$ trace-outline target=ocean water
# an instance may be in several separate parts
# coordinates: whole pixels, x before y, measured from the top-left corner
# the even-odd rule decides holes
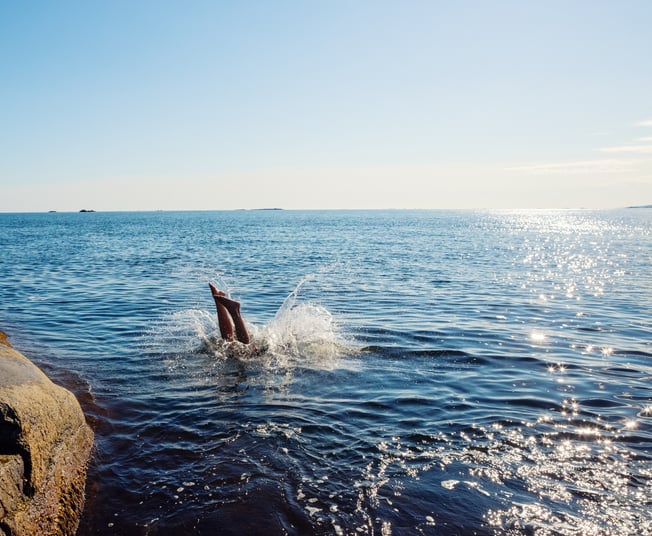
[[[86,507],[78,534],[362,534],[651,534],[652,525],[652,210],[631,209],[608,211],[294,211],[0,214],[0,325],[15,346],[77,395],[95,432],[96,444],[88,475]],[[208,283],[212,280],[241,303],[257,349],[221,342]]]

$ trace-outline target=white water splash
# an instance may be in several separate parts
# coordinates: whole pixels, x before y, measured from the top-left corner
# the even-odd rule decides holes
[[[299,289],[309,278],[304,278],[284,301],[273,319],[261,331],[254,331],[254,342],[260,344],[268,353],[289,358],[300,358],[332,360],[344,350],[333,316],[321,305],[310,303],[297,303]]]
[[[263,327],[247,322],[252,341],[248,346],[237,342],[228,342],[221,339],[215,313],[199,309],[190,309],[176,312],[162,320],[151,330],[148,345],[152,351],[177,359],[189,354],[211,354],[220,359],[237,359],[249,362],[257,362],[268,368],[274,368],[301,365],[320,368],[334,368],[339,357],[353,352],[340,333],[339,327],[332,314],[320,304],[299,301],[299,292],[303,284],[311,279],[307,275],[282,303],[272,320]]]

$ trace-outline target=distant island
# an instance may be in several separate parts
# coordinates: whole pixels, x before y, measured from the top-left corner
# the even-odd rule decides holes
[[[630,206],[626,208],[633,209],[637,209],[642,208],[647,209],[652,208],[652,204],[648,204],[650,205],[644,205]]]
[[[78,212],[83,213],[91,213],[96,211],[92,209],[91,209],[82,209]]]
[[[234,210],[238,211],[281,211],[285,209],[281,208],[272,207],[270,208],[254,208],[252,209],[240,208]]]

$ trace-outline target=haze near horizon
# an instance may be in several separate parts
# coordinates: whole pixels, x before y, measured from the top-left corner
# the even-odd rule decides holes
[[[600,208],[652,204],[652,70],[648,69],[652,38],[652,4],[646,1],[525,3],[521,2],[334,2],[83,2],[79,1],[0,3],[0,107],[0,211],[222,209],[274,207],[293,208]]]

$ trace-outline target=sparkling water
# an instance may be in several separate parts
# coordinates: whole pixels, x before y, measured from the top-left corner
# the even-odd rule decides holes
[[[14,345],[78,396],[95,432],[96,446],[89,470],[86,507],[78,534],[644,534],[652,532],[652,210],[632,209],[612,211],[286,211],[0,214],[0,325]],[[220,340],[209,280],[239,301],[254,341],[248,347]]]

